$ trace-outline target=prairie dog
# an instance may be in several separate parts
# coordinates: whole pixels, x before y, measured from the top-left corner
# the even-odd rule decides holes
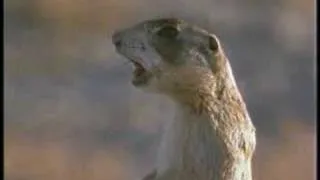
[[[240,94],[233,76],[230,64],[217,37],[198,27],[191,25],[183,20],[172,18],[145,21],[123,30],[115,32],[112,39],[118,53],[127,58],[135,67],[132,84],[136,87],[148,92],[166,95],[176,103],[176,117],[172,120],[168,121],[162,139],[158,155],[158,159],[154,171],[145,176],[143,180],[252,180],[251,161],[256,145],[255,127],[252,123],[245,104]]]

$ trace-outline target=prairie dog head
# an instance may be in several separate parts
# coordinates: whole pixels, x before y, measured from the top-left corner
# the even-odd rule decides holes
[[[216,77],[225,65],[225,61],[224,54],[219,41],[215,35],[211,34],[200,28],[193,26],[182,20],[172,18],[164,19],[148,20],[123,30],[114,33],[112,39],[117,51],[132,62],[135,68],[132,82],[134,86],[150,91],[172,95],[178,93],[189,91],[203,91],[214,88],[214,82]]]

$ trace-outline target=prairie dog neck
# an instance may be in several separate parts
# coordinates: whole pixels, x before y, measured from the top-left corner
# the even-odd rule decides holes
[[[175,118],[165,123],[164,131],[158,154],[157,168],[160,174],[171,169],[174,169],[178,171],[185,171],[189,169],[197,169],[208,170],[217,165],[218,159],[212,157],[218,157],[222,156],[222,152],[216,147],[221,145],[218,144],[218,139],[214,138],[215,134],[211,122],[210,115],[205,114],[198,116],[192,113],[188,108],[181,105],[177,105],[176,108],[177,114],[176,112]],[[209,176],[213,176],[213,173],[207,172]]]

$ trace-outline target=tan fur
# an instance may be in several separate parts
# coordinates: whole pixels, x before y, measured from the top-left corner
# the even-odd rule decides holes
[[[246,107],[235,83],[229,62],[217,37],[208,33],[181,20],[171,19],[161,19],[144,22],[115,34],[113,38],[119,53],[134,61],[139,62],[145,69],[144,76],[133,77],[140,82],[134,85],[149,92],[165,94],[176,103],[177,111],[175,119],[168,120],[160,147],[155,170],[142,180],[252,180],[251,161],[256,145],[255,129],[248,114]],[[157,32],[169,26],[161,34]]]

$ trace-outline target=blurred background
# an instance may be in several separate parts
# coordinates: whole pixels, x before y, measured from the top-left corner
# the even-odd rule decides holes
[[[6,0],[4,4],[5,56],[5,135],[4,140],[5,180],[139,180],[153,168],[162,125],[165,120],[173,117],[173,105],[162,97],[143,93],[130,84],[132,69],[125,59],[115,53],[110,37],[116,29],[127,27],[147,19],[173,16],[181,18],[217,34],[220,38],[233,67],[234,74],[257,129],[258,142],[253,164],[254,180],[311,180],[315,179],[315,42],[315,3],[311,0],[280,0],[258,1],[246,0],[240,1],[232,0],[224,1],[202,0],[27,0]]]

